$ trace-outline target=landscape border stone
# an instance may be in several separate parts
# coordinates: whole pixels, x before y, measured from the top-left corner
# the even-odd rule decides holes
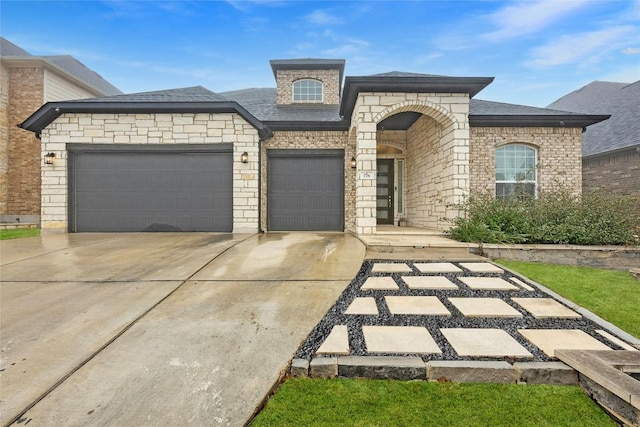
[[[427,376],[430,381],[449,382],[500,383],[516,383],[518,379],[517,371],[514,366],[505,361],[429,361],[427,364]]]
[[[400,357],[378,356],[345,356],[338,358],[338,373],[340,377],[357,378],[384,379],[404,380],[427,379],[427,369],[424,361],[419,357]]]

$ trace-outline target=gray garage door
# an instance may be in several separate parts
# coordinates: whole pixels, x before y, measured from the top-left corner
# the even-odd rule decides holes
[[[231,146],[226,145],[209,151],[179,151],[175,148],[151,149],[132,151],[71,151],[70,156],[70,212],[70,231],[79,232],[192,231],[215,231],[228,232],[232,230],[232,161]]]
[[[344,225],[344,150],[268,150],[268,229],[274,231],[343,231]]]

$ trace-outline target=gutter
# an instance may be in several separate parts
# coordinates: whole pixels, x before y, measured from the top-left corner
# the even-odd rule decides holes
[[[33,131],[40,138],[41,131],[61,115],[65,113],[123,114],[151,113],[237,113],[257,130],[261,139],[267,139],[273,137],[273,132],[269,128],[236,102],[232,101],[216,102],[115,102],[85,101],[75,101],[71,102],[50,102],[45,104],[18,126],[23,129]]]

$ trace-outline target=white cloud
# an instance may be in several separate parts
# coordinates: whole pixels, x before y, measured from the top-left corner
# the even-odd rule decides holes
[[[563,36],[533,50],[531,60],[526,64],[535,67],[549,67],[579,62],[588,63],[592,63],[599,62],[607,53],[620,48],[620,44],[625,42],[627,38],[634,37],[636,29],[630,25],[620,27],[572,35]]]
[[[433,52],[433,53],[422,55],[416,56],[415,60],[417,64],[424,64],[432,62],[434,60],[443,56],[443,52]]]
[[[329,12],[322,10],[317,10],[305,16],[309,23],[316,25],[332,25],[341,24],[342,20],[338,17],[329,13]]]
[[[640,54],[640,48],[627,48],[623,50],[623,54],[624,53],[629,55]]]
[[[587,0],[562,1],[554,0],[540,0],[538,1],[531,1],[512,3],[490,15],[488,19],[498,26],[496,30],[484,34],[483,38],[496,42],[511,38],[535,33],[543,29],[564,16],[574,12],[574,11],[587,5],[591,2]]]

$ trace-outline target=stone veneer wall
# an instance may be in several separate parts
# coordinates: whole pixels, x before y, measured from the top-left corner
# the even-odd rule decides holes
[[[372,234],[376,232],[376,159],[377,123],[395,114],[409,111],[418,112],[430,117],[442,125],[440,146],[444,157],[442,162],[437,162],[441,167],[438,178],[441,185],[441,196],[439,203],[443,206],[459,204],[469,192],[469,126],[468,119],[469,97],[465,94],[443,93],[364,93],[358,95],[351,119],[357,139],[357,146],[356,223],[356,234]],[[429,218],[422,218],[420,223],[438,225],[437,219]],[[411,174],[410,153],[407,153],[407,173]],[[448,217],[457,215],[457,211],[446,211]],[[419,175],[416,179],[427,178]]]
[[[604,191],[616,194],[633,194],[640,195],[640,149],[632,148],[625,151],[582,159],[582,189],[584,194],[595,191]]]
[[[290,104],[294,103],[292,96],[292,85],[294,81],[302,79],[314,79],[323,82],[323,99],[322,104],[329,104],[336,105],[340,103],[340,88],[341,84],[339,70],[277,70],[277,94],[276,98],[277,104]],[[317,102],[305,101],[304,103],[319,103]]]
[[[258,132],[240,116],[234,113],[215,114],[201,113],[176,113],[174,114],[64,114],[42,131],[42,154],[53,151],[57,157],[55,165],[42,167],[42,205],[41,224],[43,229],[68,229],[67,209],[68,193],[66,144],[208,144],[233,143],[233,232],[258,231],[258,167],[259,141]],[[249,161],[246,165],[240,162],[240,154],[246,151],[249,155]]]
[[[451,177],[454,172],[465,173],[466,165],[453,166],[454,156],[452,148],[453,141],[451,125],[448,131],[443,132],[443,126],[431,117],[422,116],[408,131],[406,170],[407,170],[406,199],[406,216],[409,226],[442,229],[447,228],[447,224],[443,223],[443,219],[447,216],[446,200],[451,200],[455,193],[456,189],[464,189],[466,182],[449,182],[442,177]]]
[[[262,147],[262,177],[261,190],[262,210],[261,215],[262,229],[267,230],[268,189],[266,149],[345,149],[345,174],[344,178],[345,186],[344,196],[345,216],[345,227],[347,231],[355,232],[355,169],[350,168],[350,160],[355,154],[355,141],[348,142],[348,132],[342,131],[276,131],[273,137],[263,142]]]
[[[580,194],[582,189],[582,171],[581,158],[582,132],[580,128],[555,128],[533,127],[524,128],[510,127],[471,127],[470,166],[471,192],[487,192],[495,194],[495,149],[506,144],[518,143],[528,145],[538,150],[537,167],[537,177],[538,191],[550,190],[560,188],[567,189],[576,194]]]
[[[6,206],[6,211],[0,213],[14,215],[40,215],[40,171],[42,160],[40,142],[32,132],[18,128],[17,125],[21,123],[43,104],[43,67],[6,67],[3,72],[8,69],[8,105],[7,120],[8,124],[7,161],[7,175],[0,194],[7,193]],[[2,80],[3,87],[7,80],[4,76]]]

